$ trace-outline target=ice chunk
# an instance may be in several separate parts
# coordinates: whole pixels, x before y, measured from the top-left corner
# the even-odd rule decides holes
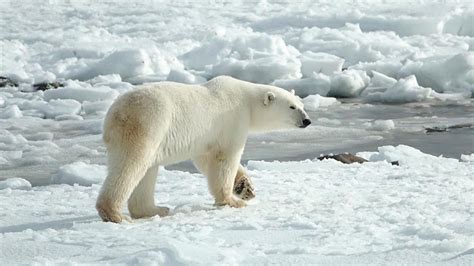
[[[318,95],[310,95],[304,98],[303,101],[305,109],[305,110],[310,111],[315,111],[320,107],[326,107],[335,104],[339,103],[339,102],[336,98],[328,97],[324,97],[320,95],[316,94]]]
[[[374,92],[366,94],[366,99],[370,101],[376,101],[392,103],[396,103],[417,102],[427,99],[431,96],[432,91],[430,88],[426,88],[419,86],[417,82],[416,77],[412,75],[404,79],[401,79],[394,84],[393,86],[382,92]]]
[[[122,82],[122,79],[120,75],[116,74],[110,74],[108,75],[100,75],[88,80],[89,83],[94,85],[99,84],[105,84]]]
[[[154,72],[151,65],[151,61],[150,57],[146,51],[142,49],[126,49],[113,52],[101,60],[82,70],[77,73],[70,76],[71,79],[88,80],[100,75],[116,74],[120,75],[122,79],[132,78],[133,77],[153,74]]]
[[[345,60],[337,56],[325,53],[314,53],[310,51],[307,51],[301,55],[301,71],[304,77],[311,77],[315,73],[322,73],[328,75],[330,75],[336,72],[341,72],[344,61]]]
[[[384,58],[383,60],[379,60],[374,62],[359,62],[356,64],[349,67],[349,69],[362,70],[366,71],[369,75],[375,73],[373,72],[377,72],[390,77],[395,78],[393,77],[398,77],[399,73],[403,66],[403,65],[398,58],[394,59],[388,58]]]
[[[369,129],[375,131],[389,131],[395,128],[395,124],[393,120],[375,120],[371,125],[370,123]]]
[[[54,118],[61,115],[73,115],[78,114],[81,109],[81,103],[75,100],[69,99],[59,99],[57,100],[50,100],[49,102],[41,101],[27,101],[21,104],[22,109],[30,110],[34,110],[39,112],[46,118]]]
[[[462,35],[467,36],[474,37],[474,9],[465,9],[459,8],[446,16],[438,25],[438,31],[441,33],[449,33],[455,35]]]
[[[188,69],[192,69],[200,71],[205,71],[206,78],[214,77],[220,75],[228,75],[248,81],[259,83],[270,83],[277,79],[292,79],[301,77],[301,63],[298,58],[299,54],[298,50],[291,46],[286,45],[285,41],[280,36],[274,36],[264,33],[244,32],[238,35],[229,34],[212,38],[211,40],[181,56],[185,65]]]
[[[397,80],[376,71],[372,71],[373,76],[370,81],[370,86],[381,87],[388,88],[394,86],[397,82]]]
[[[3,160],[4,164],[7,164],[8,161],[13,161],[21,159],[23,155],[23,151],[21,150],[0,150],[0,156]]]
[[[21,111],[17,105],[10,105],[10,106],[0,109],[0,119],[19,118],[23,116]]]
[[[0,130],[0,143],[8,145],[20,145],[24,144],[28,142],[26,138],[19,134],[12,134],[10,131],[6,130]]]
[[[217,63],[229,54],[232,48],[228,40],[221,38],[216,38],[199,47],[195,48],[183,55],[181,57],[185,65],[192,69],[200,70],[204,70],[207,66],[211,66]]]
[[[355,70],[347,70],[331,77],[331,86],[330,90],[328,94],[329,96],[340,97],[357,97],[361,92],[364,89],[369,85],[370,79],[365,71]]]
[[[8,189],[25,190],[30,190],[32,187],[31,183],[26,180],[22,178],[8,178],[8,179],[0,181],[0,190],[10,188]]]
[[[474,162],[474,153],[469,155],[462,154],[460,158],[462,160],[460,161],[470,162]]]
[[[317,52],[321,52],[337,56],[344,59],[345,66],[349,66],[354,65],[360,62],[376,62],[385,60],[387,55],[392,55],[398,52],[408,54],[414,49],[395,33],[379,31],[375,32],[368,32],[362,31],[359,25],[347,23],[345,26],[336,28],[321,27],[304,28],[298,39],[294,41],[301,52],[308,51]]]
[[[110,89],[109,87],[103,86],[92,87],[86,83],[74,81],[68,81],[65,86],[66,87],[61,88],[48,90],[44,92],[44,98],[47,102],[52,99],[73,99],[79,102],[89,101],[112,100],[116,98],[119,94],[119,92],[115,90]]]
[[[54,138],[54,134],[50,132],[35,132],[34,134],[28,135],[25,137],[29,140],[27,141],[40,141],[47,140],[49,141],[53,139]]]
[[[67,184],[71,185],[76,184],[84,186],[89,186],[93,184],[101,183],[105,179],[106,173],[106,166],[102,165],[92,164],[88,164],[84,162],[74,162],[74,163],[66,165],[60,167],[57,173],[52,177],[52,181],[55,183]]]
[[[474,52],[464,52],[451,57],[435,58],[431,58],[415,62],[409,62],[401,69],[400,76],[404,77],[411,75],[415,75],[420,85],[424,87],[429,87],[433,89],[437,92],[452,92],[469,91],[474,92]]]
[[[95,114],[105,114],[105,113],[109,107],[113,102],[112,100],[105,100],[103,101],[97,101],[93,102],[85,101],[82,103],[82,110],[86,115]]]
[[[173,69],[175,70],[171,70],[167,78],[167,81],[180,82],[180,83],[193,84],[198,84],[206,82],[206,79],[200,76],[197,76],[185,70],[179,70]]]
[[[252,60],[240,60],[232,58],[226,59],[218,64],[213,66],[211,73],[212,76],[227,75],[240,79],[256,83],[267,84],[279,79],[288,79],[299,78],[301,77],[300,68],[301,63],[296,59],[289,59],[276,56],[272,56],[270,57],[265,57]]]
[[[457,162],[457,159],[452,159],[446,158],[436,157],[432,155],[426,154],[415,148],[405,145],[400,145],[396,146],[383,146],[378,148],[378,152],[360,152],[356,155],[371,161],[385,161],[390,162],[399,161],[403,165],[407,164],[416,165],[423,164],[429,162],[433,163],[439,161],[443,161],[446,163],[451,160]]]
[[[295,94],[301,97],[306,97],[309,95],[319,94],[324,96],[328,94],[331,84],[330,77],[323,74],[313,74],[311,77],[299,79],[287,80],[276,80],[273,85],[290,90],[295,90]]]

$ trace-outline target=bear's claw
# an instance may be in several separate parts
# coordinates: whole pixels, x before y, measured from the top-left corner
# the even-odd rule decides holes
[[[162,207],[158,206],[157,208],[156,206],[156,214],[157,214],[161,217],[168,216],[169,214],[170,209],[167,207]]]
[[[241,208],[247,206],[247,204],[244,200],[238,199],[230,198],[222,202],[216,202],[215,205],[218,206],[223,206],[227,205],[234,208]]]
[[[105,223],[106,222],[120,223],[125,219],[126,221],[126,218],[122,216],[119,212],[115,212],[110,210],[110,209],[101,208],[97,208],[99,215]]]
[[[139,212],[130,210],[130,213],[133,219],[138,219],[143,218],[152,217],[157,215],[161,217],[167,216],[169,213],[169,208],[165,207],[156,206],[151,209],[146,210],[148,211],[143,211]]]

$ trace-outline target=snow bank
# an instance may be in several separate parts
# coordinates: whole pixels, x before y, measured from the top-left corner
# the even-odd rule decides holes
[[[32,187],[30,183],[26,180],[21,178],[8,178],[8,179],[0,181],[0,190],[10,188],[8,189],[25,190],[30,190]]]
[[[83,186],[89,186],[100,183],[105,179],[106,173],[106,166],[102,165],[92,164],[88,164],[84,162],[77,162],[60,167],[58,171],[52,178],[53,183],[75,185],[73,184],[77,184]]]
[[[336,98],[328,97],[324,97],[318,94],[314,95],[310,95],[304,98],[303,101],[304,106],[305,110],[310,111],[315,111],[319,108],[321,107],[325,107],[340,103]]]

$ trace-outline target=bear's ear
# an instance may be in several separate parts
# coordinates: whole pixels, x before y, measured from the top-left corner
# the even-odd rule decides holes
[[[273,101],[274,101],[275,97],[274,93],[269,91],[269,93],[268,91],[265,95],[264,101],[264,105],[267,105]]]
[[[295,95],[295,90],[293,89],[291,89],[290,93],[294,95]]]

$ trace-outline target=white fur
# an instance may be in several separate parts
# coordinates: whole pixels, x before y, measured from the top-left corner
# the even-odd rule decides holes
[[[217,205],[229,205],[233,207],[244,207],[245,202],[233,196],[233,188],[235,176],[245,171],[239,163],[249,131],[260,131],[285,128],[300,127],[303,119],[308,118],[299,99],[291,93],[277,87],[246,82],[222,75],[202,85],[188,85],[170,82],[163,82],[143,85],[138,88],[119,97],[110,108],[105,118],[103,138],[108,152],[108,175],[103,186],[96,205],[100,215],[104,221],[121,222],[123,217],[120,213],[123,203],[128,200],[129,210],[132,218],[149,217],[157,214],[164,217],[168,212],[168,208],[154,206],[154,188],[159,165],[167,165],[185,160],[192,159],[198,169],[208,177],[209,188]]]

